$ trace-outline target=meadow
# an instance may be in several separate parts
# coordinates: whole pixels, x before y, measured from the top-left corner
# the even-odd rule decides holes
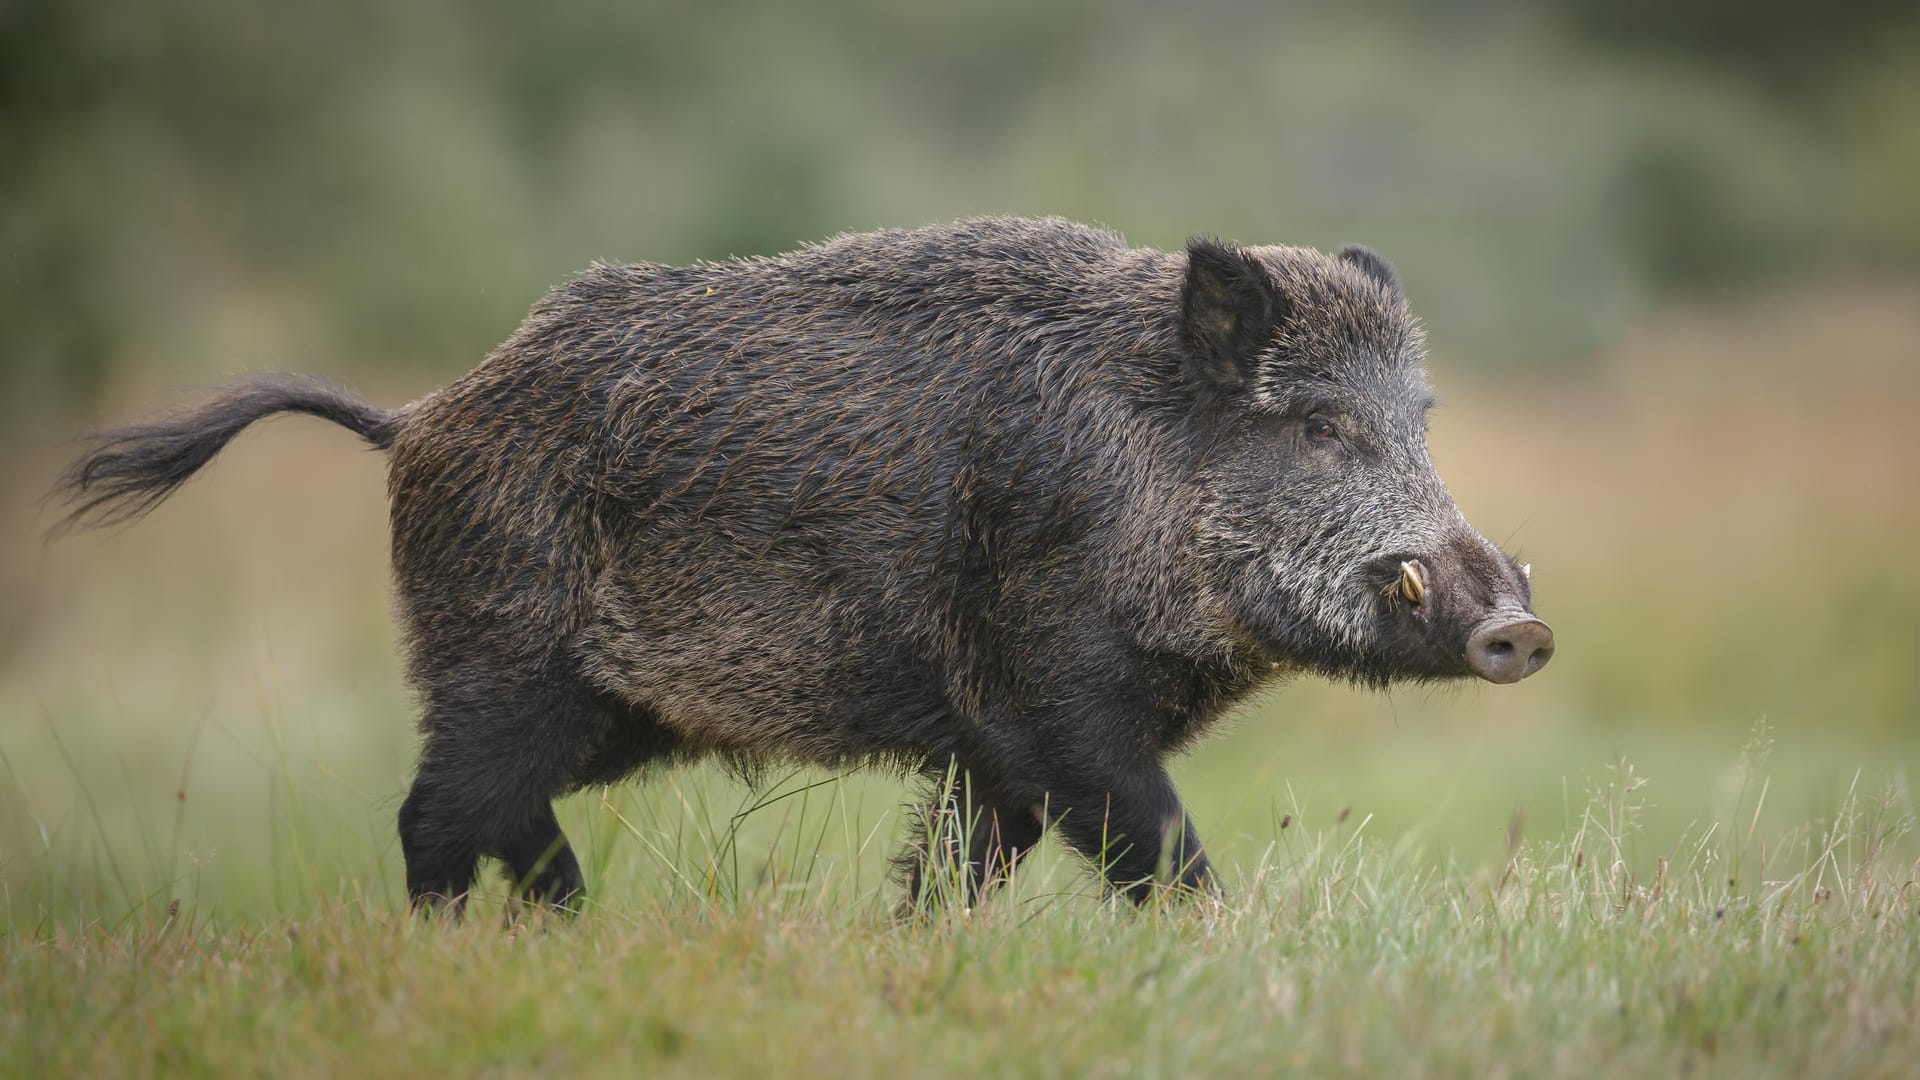
[[[1906,1076],[1920,1057],[1920,852],[1911,782],[1920,760],[1920,564],[1910,549],[1920,523],[1919,305],[1911,288],[1864,282],[1681,309],[1639,323],[1578,369],[1471,378],[1437,351],[1433,455],[1471,521],[1533,563],[1537,605],[1560,642],[1554,664],[1524,685],[1367,693],[1305,678],[1254,701],[1175,769],[1226,886],[1222,900],[1135,911],[1107,900],[1075,859],[1050,843],[1033,854],[1012,888],[976,908],[896,923],[886,859],[907,834],[912,787],[889,775],[776,771],[757,788],[703,767],[573,796],[561,808],[592,892],[578,919],[502,921],[503,884],[492,873],[459,927],[407,918],[393,820],[412,765],[412,714],[387,605],[382,464],[340,430],[291,420],[262,425],[151,519],[120,533],[40,541],[51,516],[35,503],[66,448],[31,447],[4,490],[0,619],[0,1075],[552,1073],[1094,1076],[1661,1073]],[[120,418],[171,400],[155,382],[124,379],[106,412]],[[365,386],[390,403],[431,386]]]

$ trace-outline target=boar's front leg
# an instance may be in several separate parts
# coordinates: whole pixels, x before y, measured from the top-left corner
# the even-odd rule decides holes
[[[956,758],[926,768],[932,791],[917,835],[913,836],[900,861],[905,873],[907,892],[903,915],[957,898],[963,905],[972,906],[1009,877],[1020,858],[1040,841],[1043,829],[1036,803],[1021,804],[1009,800],[983,773],[971,771]]]
[[[1156,761],[1105,771],[1087,762],[1065,762],[1046,784],[1043,797],[1049,819],[1065,840],[1099,868],[1112,886],[1137,904],[1170,889],[1186,894],[1214,890],[1213,874],[1190,819],[1186,815],[1167,770]]]
[[[1074,848],[1098,867],[1112,886],[1137,904],[1168,890],[1186,893],[1213,891],[1213,875],[1194,828],[1160,759],[1141,745],[1136,732],[1152,722],[1141,717],[1141,727],[1126,722],[1124,708],[1113,715],[1055,717],[1035,723],[1001,726],[996,735],[983,732],[978,750],[1000,789],[1014,805],[1043,808],[1046,820]]]

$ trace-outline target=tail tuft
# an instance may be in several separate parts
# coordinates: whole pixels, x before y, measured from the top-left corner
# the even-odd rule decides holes
[[[401,414],[381,409],[321,380],[295,375],[269,375],[232,386],[198,407],[144,422],[102,431],[92,438],[93,447],[70,466],[48,495],[49,501],[68,503],[69,511],[54,527],[55,534],[80,527],[110,527],[134,521],[161,503],[210,460],[240,431],[262,417],[281,412],[299,412],[329,420],[357,433],[379,450],[391,446]]]

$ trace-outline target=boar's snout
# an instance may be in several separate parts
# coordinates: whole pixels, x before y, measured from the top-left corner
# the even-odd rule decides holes
[[[1544,667],[1554,653],[1553,631],[1542,620],[1524,612],[1498,611],[1482,622],[1470,635],[1466,651],[1467,662],[1473,673],[1491,682],[1504,684],[1518,682]]]

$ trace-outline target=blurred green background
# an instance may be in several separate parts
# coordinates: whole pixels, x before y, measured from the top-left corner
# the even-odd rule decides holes
[[[191,896],[238,912],[360,886],[398,897],[393,817],[412,762],[411,713],[386,602],[382,466],[342,431],[280,422],[250,434],[174,502],[128,533],[41,542],[50,515],[36,501],[72,448],[61,440],[251,369],[314,371],[394,405],[456,378],[508,333],[543,289],[594,260],[682,261],[776,252],[836,233],[989,213],[1064,214],[1164,248],[1202,231],[1252,243],[1371,244],[1393,260],[1432,338],[1435,456],[1470,519],[1534,563],[1538,605],[1561,641],[1553,667],[1522,686],[1371,694],[1305,681],[1263,698],[1178,768],[1205,835],[1225,863],[1258,860],[1283,813],[1328,823],[1349,805],[1370,833],[1473,863],[1504,858],[1509,824],[1552,833],[1620,754],[1651,778],[1645,858],[1692,826],[1754,811],[1741,753],[1763,726],[1773,747],[1761,821],[1802,822],[1854,783],[1903,805],[1920,752],[1920,563],[1911,552],[1920,508],[1920,17],[1909,3],[1361,2],[1329,9],[1251,3],[701,4],[73,2],[0,0],[0,435],[10,460],[0,518],[0,880],[10,909],[116,914],[143,897]],[[743,795],[719,774],[698,771],[608,798],[733,805]],[[847,811],[885,837],[904,790],[884,776],[850,783]],[[647,875],[638,849],[608,850],[595,881]],[[606,826],[595,794],[568,806],[577,833]],[[884,841],[845,853],[876,875]]]

